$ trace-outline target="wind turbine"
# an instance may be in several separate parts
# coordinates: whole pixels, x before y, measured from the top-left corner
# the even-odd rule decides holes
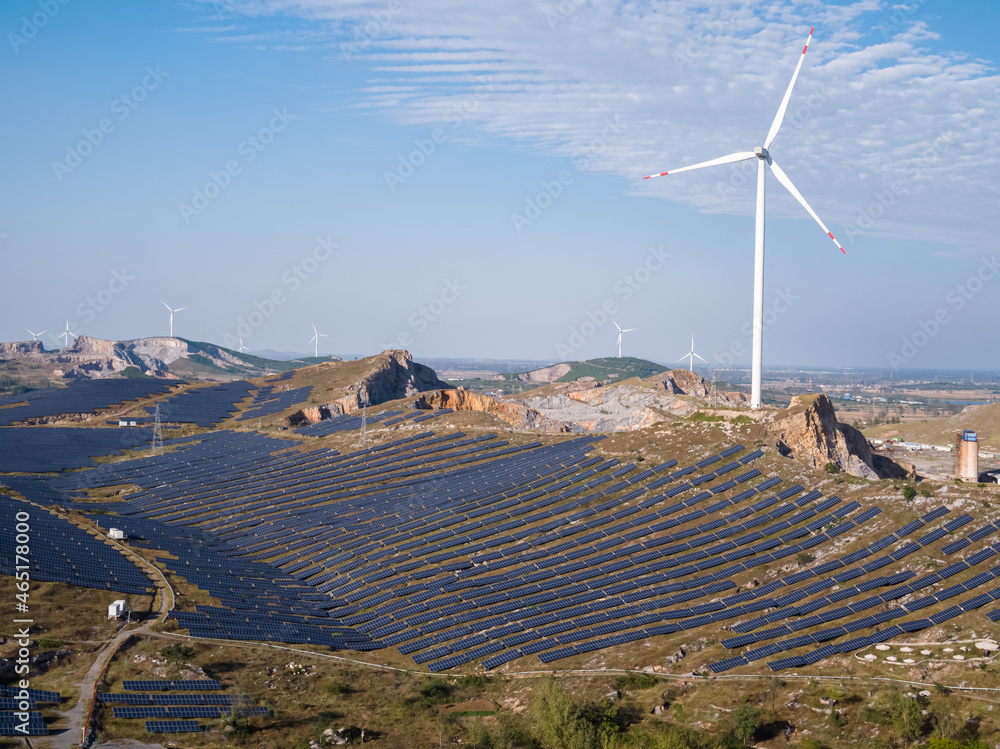
[[[693,372],[693,360],[696,358],[707,364],[707,360],[696,354],[694,348],[694,335],[692,332],[691,341],[691,349],[689,353],[679,358],[682,362],[686,357],[689,361],[689,371]]]
[[[69,326],[68,318],[66,318],[66,327],[65,332],[61,335],[57,337],[57,341],[60,337],[65,339],[65,345],[64,347],[68,348],[70,336],[72,336],[74,339],[79,337],[70,331]]]
[[[173,319],[174,313],[188,309],[185,307],[174,309],[161,300],[161,303],[170,311],[169,324],[170,333],[170,337],[173,337]]]
[[[314,331],[314,335],[310,342],[315,344],[314,356],[318,359],[318,341],[319,337],[329,337],[325,334],[319,333],[314,323],[312,323],[312,327]]]
[[[38,333],[33,332],[29,329],[25,328],[25,329],[28,333],[32,335],[33,339],[33,341],[37,341],[38,340],[38,336],[42,335],[48,331],[46,330],[42,331]]]
[[[612,319],[613,323],[619,332],[617,342],[618,358],[621,358],[622,337],[624,333],[633,331],[638,330],[634,328],[632,329],[621,329],[619,325]]]
[[[240,337],[239,341],[239,345],[238,352],[241,353],[245,352],[247,350],[244,346],[241,338]]]
[[[762,147],[756,147],[751,151],[739,152],[711,160],[648,176],[643,179],[648,179],[711,166],[734,163],[752,159],[758,159],[755,238],[752,373],[751,409],[761,408],[763,304],[764,242],[765,208],[765,163],[770,166],[773,173],[778,180],[805,209],[842,252],[846,252],[772,157],[768,150],[775,138],[783,121],[793,88],[803,63],[805,55],[813,34],[814,27],[810,32],[790,82]]]

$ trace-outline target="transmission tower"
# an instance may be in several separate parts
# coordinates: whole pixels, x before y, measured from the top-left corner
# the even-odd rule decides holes
[[[716,375],[716,370],[717,369],[713,368],[712,373],[711,387],[710,394],[710,407],[716,407],[718,403],[717,394],[716,384],[717,380]]]
[[[157,403],[155,410],[155,417],[153,429],[152,454],[158,454],[162,453],[163,448],[162,431],[160,409],[159,403]]]

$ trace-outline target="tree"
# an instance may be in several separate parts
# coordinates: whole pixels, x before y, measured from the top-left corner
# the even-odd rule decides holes
[[[915,497],[917,492],[915,488],[911,485],[907,485],[903,487],[902,492],[904,499],[911,500]]]
[[[751,705],[745,704],[737,707],[733,714],[733,732],[737,739],[741,741],[744,746],[749,746],[753,741],[760,719],[759,711]]]

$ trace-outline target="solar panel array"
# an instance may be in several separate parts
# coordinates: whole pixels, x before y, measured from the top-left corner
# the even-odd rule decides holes
[[[63,387],[44,388],[19,395],[0,397],[0,426],[5,426],[31,419],[71,414],[87,414],[132,400],[160,395],[179,384],[177,380],[169,381],[146,379],[98,379],[75,382]]]
[[[7,495],[0,494],[0,522],[6,528],[16,528],[18,512],[30,513],[31,544],[28,567],[32,580],[68,583],[77,586],[137,594],[144,594],[152,588],[150,579],[119,551],[78,526],[44,510]],[[16,571],[15,546],[8,545],[0,551],[0,573],[13,576]]]
[[[382,424],[387,425],[393,425],[406,421],[419,423],[453,411],[449,408],[430,411],[426,410],[415,410],[407,412],[391,410],[365,415],[358,411],[348,414],[339,414],[310,425],[295,430],[296,435],[320,437],[336,433],[361,429],[363,419],[367,419],[368,425]]]
[[[248,409],[237,417],[238,422],[280,413],[294,406],[307,401],[312,390],[312,386],[297,388],[275,393],[274,386],[264,386],[255,393]]]
[[[195,387],[160,401],[160,421],[168,422],[191,423],[203,427],[211,427],[230,417],[238,411],[238,402],[249,396],[254,387],[251,383],[244,381],[236,381],[205,387]],[[156,407],[147,407],[146,411],[152,416]]]
[[[125,680],[122,687],[127,691],[146,691],[159,690],[163,691],[176,690],[217,690],[222,688],[218,680]]]
[[[250,432],[220,431],[167,441],[167,453],[93,467],[81,474],[18,480],[18,488],[76,501],[80,475],[89,486],[138,485],[116,508],[115,524],[177,575],[207,592],[217,603],[171,613],[195,637],[312,644],[359,651],[393,647],[434,672],[476,662],[489,669],[532,655],[544,663],[700,627],[712,627],[733,655],[711,665],[717,672],[765,660],[770,669],[792,668],[977,610],[1000,598],[992,584],[1000,569],[985,567],[1000,549],[988,543],[1000,525],[975,526],[974,519],[940,507],[888,530],[879,508],[842,500],[760,471],[762,452],[736,444],[682,466],[676,459],[655,466],[593,456],[595,435],[513,445],[492,435],[404,431],[398,439],[349,453]],[[209,717],[227,704],[167,694],[102,695],[134,717]],[[300,436],[317,436],[362,426],[356,412],[298,430]],[[368,420],[387,425],[424,420],[447,411],[383,411]],[[906,568],[908,557],[924,550],[951,563],[925,576]],[[125,684],[126,692],[184,689],[173,682]],[[836,550],[820,563],[802,562],[813,549]],[[772,579],[763,570],[787,569],[798,560],[799,569]],[[66,530],[56,525],[41,532],[55,539]],[[109,567],[95,577],[120,574]]]
[[[35,473],[52,472],[96,466],[95,457],[121,454],[122,451],[145,446],[152,437],[151,430],[141,428],[124,430],[120,429],[55,427],[0,427],[0,473],[15,472]]]
[[[23,721],[23,713],[0,711],[0,736],[48,736],[48,729],[40,712],[29,712],[26,727]]]

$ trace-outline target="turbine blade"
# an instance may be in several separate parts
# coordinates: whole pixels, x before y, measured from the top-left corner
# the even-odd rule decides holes
[[[738,152],[732,154],[696,164],[675,169],[656,174],[650,175],[643,179],[647,179],[698,169],[700,168],[737,162],[756,158],[756,154],[752,152]]]
[[[791,94],[804,60],[804,58],[813,34],[814,27],[810,31],[801,55],[795,69],[792,77],[764,143],[764,148],[768,149],[776,136],[782,123],[790,98]]]
[[[174,311],[162,300],[161,299],[161,304],[163,304],[166,308],[172,312]]]
[[[695,357],[703,362],[708,363],[707,360],[700,356],[701,355],[694,354]]]
[[[787,175],[772,159],[770,166],[775,175],[781,183],[798,201],[806,210],[842,252],[846,255],[846,251],[842,246],[795,187]]]
[[[175,312],[185,310],[188,308],[186,307],[181,307],[183,308],[179,308],[175,310],[172,311]]]
[[[634,328],[632,329],[626,329],[621,331],[622,333],[627,332],[631,332],[636,330],[638,330]]]

